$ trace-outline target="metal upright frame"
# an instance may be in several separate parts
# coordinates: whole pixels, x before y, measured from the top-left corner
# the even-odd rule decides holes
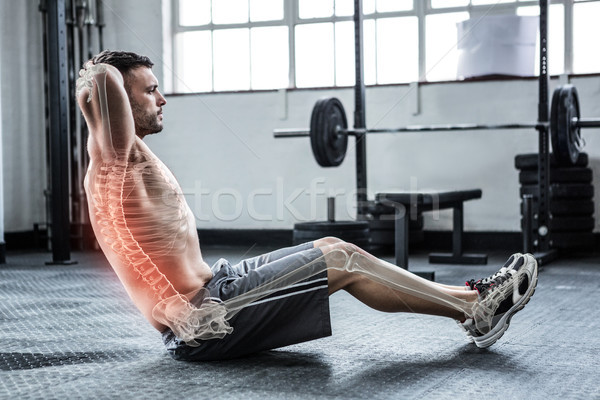
[[[74,95],[78,72],[85,60],[92,56],[92,26],[98,27],[98,41],[102,46],[102,30],[104,20],[101,0],[90,0],[86,2],[71,0],[40,0],[39,8],[42,13],[44,48],[45,89],[47,114],[47,140],[48,198],[47,202],[49,243],[53,254],[53,260],[49,264],[65,264],[74,263],[69,259],[73,239],[77,239],[75,246],[81,249],[86,248],[85,241],[91,232],[87,211],[87,202],[83,186],[83,179],[89,160],[85,144],[87,140],[87,128],[78,109]]]
[[[67,53],[67,41],[65,0],[47,0],[47,57],[49,90],[48,95],[50,134],[50,164],[52,172],[51,181],[51,201],[52,205],[51,216],[52,252],[53,258],[51,264],[69,264],[73,263],[70,258],[70,217],[69,184],[69,157],[68,104]]]
[[[538,221],[537,250],[535,256],[540,264],[548,263],[557,257],[557,251],[550,248],[549,207],[550,198],[549,187],[550,158],[549,153],[549,87],[548,62],[548,6],[549,0],[540,0],[539,4],[540,10],[539,17],[540,51],[539,57],[540,61],[539,86],[538,111],[538,125],[537,129],[539,133],[538,168],[538,213],[537,217]],[[524,231],[524,236],[526,237],[531,233]]]
[[[366,129],[366,115],[365,92],[363,56],[363,25],[362,0],[354,0],[354,22],[355,44],[355,77],[354,98],[355,102],[354,119],[354,128],[358,131]],[[367,174],[366,159],[367,155],[366,146],[366,133],[357,133],[355,138],[356,148],[356,166],[357,208],[357,219],[361,219],[367,212]]]

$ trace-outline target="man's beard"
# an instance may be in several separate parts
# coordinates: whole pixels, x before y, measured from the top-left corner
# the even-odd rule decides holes
[[[143,109],[139,104],[134,101],[130,99],[133,116],[135,125],[136,133],[143,136],[156,133],[161,132],[163,128],[162,123],[160,122],[156,113],[148,112]]]

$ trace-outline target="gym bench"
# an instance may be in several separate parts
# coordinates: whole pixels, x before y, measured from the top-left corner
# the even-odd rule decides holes
[[[412,216],[416,217],[420,213],[453,208],[453,217],[452,253],[430,253],[429,258],[429,263],[452,264],[487,264],[487,254],[471,254],[463,253],[463,233],[464,229],[463,206],[464,201],[482,198],[482,191],[478,189],[443,192],[412,192],[380,193],[376,195],[376,202],[386,206],[392,206],[395,210],[395,264],[408,270],[409,218]]]

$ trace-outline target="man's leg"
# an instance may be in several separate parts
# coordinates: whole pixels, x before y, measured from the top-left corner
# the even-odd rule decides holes
[[[475,342],[478,347],[488,347],[497,341],[507,329],[514,314],[522,309],[534,293],[537,282],[537,264],[535,258],[529,254],[511,256],[498,272],[490,277],[469,284],[469,290],[453,288],[431,282],[373,256],[354,245],[338,240],[327,239],[316,243],[324,254],[328,269],[328,287],[331,294],[343,288],[364,303],[378,310],[392,312],[404,311],[449,317],[464,322],[462,327]]]
[[[241,274],[245,274],[252,270],[291,255],[300,253],[313,248],[313,244],[309,242],[298,245],[283,248],[267,253],[246,259],[242,260],[236,264],[232,265],[233,269]]]
[[[334,268],[328,268],[328,280],[330,295],[342,289],[348,292],[360,301],[372,308],[386,312],[412,312],[449,317],[458,320],[464,320],[465,316],[463,311],[456,308],[442,305],[438,302],[430,301],[390,287],[374,281],[364,275]],[[468,302],[476,302],[478,294],[476,290],[465,290],[466,287],[443,285],[428,281],[413,274],[406,274],[408,280],[414,280],[414,283],[425,284],[435,290]],[[377,261],[376,257],[354,245],[345,242],[337,238],[327,237],[314,242],[314,246],[319,248],[326,254],[335,250],[342,250],[348,253],[357,252],[372,260]]]

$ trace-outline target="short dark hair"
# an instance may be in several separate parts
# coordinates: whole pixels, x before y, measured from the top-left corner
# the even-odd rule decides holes
[[[91,61],[95,64],[103,63],[111,65],[118,69],[123,75],[136,68],[144,66],[143,67],[151,68],[154,64],[148,57],[131,52],[119,51],[104,50],[92,58]]]

